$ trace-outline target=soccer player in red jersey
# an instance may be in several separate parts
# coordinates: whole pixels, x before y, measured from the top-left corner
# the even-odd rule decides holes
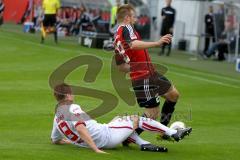
[[[145,108],[144,116],[150,118],[154,119],[158,118],[160,112],[159,108],[160,102],[160,96],[166,98],[161,111],[161,118],[160,122],[165,125],[169,124],[170,120],[179,96],[179,92],[177,90],[166,77],[157,72],[152,63],[149,54],[147,50],[149,48],[162,46],[163,44],[167,44],[171,43],[172,37],[170,34],[165,35],[155,42],[146,42],[142,41],[139,35],[136,31],[133,26],[136,21],[136,15],[135,10],[130,4],[126,4],[119,7],[117,13],[117,19],[119,26],[115,35],[115,57],[116,63],[120,71],[127,73],[130,73],[132,84],[139,106]],[[143,131],[140,129],[135,130],[140,134]]]

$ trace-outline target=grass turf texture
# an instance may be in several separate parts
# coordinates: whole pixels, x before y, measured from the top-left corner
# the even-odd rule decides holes
[[[202,60],[194,61],[189,60],[190,56],[177,51],[170,57],[161,57],[157,56],[157,49],[152,49],[151,54],[152,60],[157,63],[165,64],[170,69],[167,73],[168,78],[172,80],[177,87],[181,94],[181,97],[175,111],[175,120],[182,120],[188,125],[193,127],[192,135],[179,143],[161,142],[156,141],[155,135],[147,133],[143,133],[143,137],[155,144],[167,146],[170,152],[166,153],[160,153],[140,152],[137,146],[133,145],[129,148],[124,148],[120,146],[113,150],[106,150],[111,154],[107,155],[98,155],[90,150],[76,147],[71,145],[58,146],[50,144],[50,135],[54,111],[55,100],[53,99],[51,90],[48,84],[48,79],[50,75],[57,67],[73,57],[86,54],[95,55],[103,59],[104,67],[94,84],[83,83],[88,87],[110,92],[118,96],[111,84],[110,77],[110,66],[112,54],[107,53],[102,50],[90,49],[79,46],[72,40],[60,40],[59,44],[55,45],[52,39],[48,39],[44,45],[41,45],[39,35],[34,35],[21,33],[19,26],[11,25],[6,25],[0,28],[0,142],[0,160],[6,160],[43,159],[47,160],[57,159],[61,160],[78,159],[99,159],[103,160],[112,159],[143,159],[147,160],[154,159],[179,159],[177,160],[185,159],[205,160],[212,159],[238,159],[240,156],[239,150],[240,142],[239,138],[240,128],[239,126],[240,122],[239,116],[240,112],[239,101],[240,103],[240,74],[234,71],[234,65],[225,62],[203,61]],[[133,106],[129,106],[120,99],[117,108],[111,112],[97,119],[101,122],[109,122],[114,116],[125,113],[140,113],[143,111],[137,105]],[[77,102],[81,104],[86,110],[96,107],[101,101],[92,98],[77,96]],[[68,82],[79,85],[86,70],[84,67],[74,71],[68,78]]]

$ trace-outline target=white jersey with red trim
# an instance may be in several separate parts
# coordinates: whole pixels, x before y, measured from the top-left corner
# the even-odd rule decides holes
[[[98,123],[94,120],[90,119],[87,115],[81,108],[78,104],[66,104],[68,105],[57,106],[56,113],[53,124],[53,128],[51,136],[52,141],[56,142],[64,137],[71,141],[74,144],[81,147],[89,147],[81,138],[76,129],[77,126],[84,124],[93,140],[98,148],[114,148],[125,140],[129,140],[140,145],[144,143],[148,144],[149,142],[142,140],[138,136],[134,131],[134,119],[130,116],[117,117],[107,124],[102,124]],[[165,133],[170,136],[178,132],[177,130],[171,129],[165,126],[158,122],[148,118],[143,117],[139,117],[138,127],[142,129],[153,132],[160,133]]]
[[[98,123],[94,120],[90,119],[91,120],[82,121],[68,120],[64,119],[64,115],[55,115],[54,119],[52,132],[51,137],[52,141],[57,141],[63,138],[64,137],[71,141],[74,144],[81,147],[88,147],[88,146],[81,138],[76,129],[76,126],[80,124],[84,124],[86,127],[90,135],[98,148],[101,148],[107,145],[110,138],[109,129],[108,125],[106,124],[102,124]],[[71,104],[69,107],[69,112],[70,114],[78,116],[85,113],[78,104]]]

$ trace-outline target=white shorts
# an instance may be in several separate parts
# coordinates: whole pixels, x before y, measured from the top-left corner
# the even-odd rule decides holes
[[[108,125],[109,129],[109,133],[110,135],[108,143],[104,148],[114,148],[119,144],[120,144],[124,141],[134,132],[133,127],[133,122],[130,117],[131,116],[124,116],[126,117],[121,117],[117,118],[109,123]]]

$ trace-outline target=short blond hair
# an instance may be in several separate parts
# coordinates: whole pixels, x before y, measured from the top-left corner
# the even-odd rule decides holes
[[[131,16],[129,15],[131,15],[131,11],[135,11],[134,7],[133,6],[129,4],[125,4],[125,5],[120,6],[117,11],[117,20],[118,22],[122,22],[127,15]]]

